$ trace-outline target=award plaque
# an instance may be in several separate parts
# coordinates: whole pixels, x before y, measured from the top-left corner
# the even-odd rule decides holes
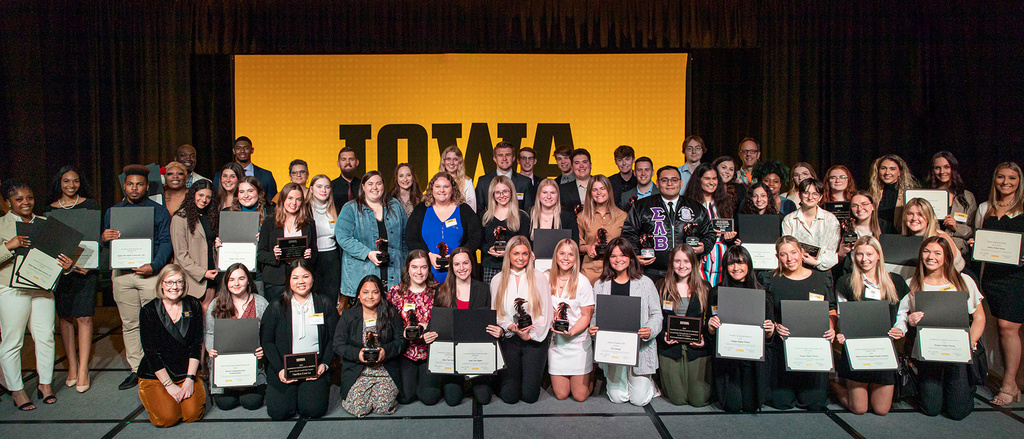
[[[649,234],[642,234],[639,239],[640,249],[640,258],[655,258],[654,239],[653,235]]]
[[[735,226],[733,218],[719,218],[713,220],[713,228],[719,232],[731,232],[735,231]]]
[[[301,237],[282,238],[278,238],[277,244],[281,252],[280,259],[294,259],[303,258],[308,244],[306,236],[299,236]]]
[[[700,237],[694,235],[697,227],[697,223],[690,222],[683,225],[683,230],[686,244],[692,247],[694,247],[701,244]]]
[[[563,302],[558,305],[556,313],[556,317],[551,327],[556,331],[562,332],[566,332],[569,330],[570,326],[567,313],[569,308],[569,304]]]
[[[366,340],[364,344],[365,346],[363,354],[364,360],[368,363],[375,363],[379,361],[379,357],[380,351],[379,347],[378,336],[376,332],[371,331],[366,333]]]
[[[436,247],[437,248],[439,257],[436,260],[436,262],[440,271],[446,271],[450,262],[448,245],[444,242],[439,242]]]
[[[597,255],[596,259],[603,259],[607,250],[608,245],[607,230],[603,228],[599,228],[597,231],[597,236],[598,240],[595,246],[595,251]]]
[[[799,243],[801,249],[808,253],[808,255],[816,258],[820,251],[819,247],[804,243]]]
[[[521,298],[516,298],[514,302],[514,306],[516,311],[515,320],[517,325],[520,329],[528,327],[533,325],[532,316],[526,311],[524,306],[527,301]]]
[[[387,266],[390,261],[390,256],[388,252],[388,245],[389,241],[385,238],[378,238],[375,242],[376,248],[380,253],[378,257],[380,261],[380,266]]]
[[[309,353],[291,354],[284,355],[284,364],[285,378],[290,380],[311,378],[317,376],[318,360],[318,354],[314,352]]]
[[[696,317],[674,316],[671,315],[667,317],[667,329],[666,333],[667,339],[680,342],[689,343],[698,343],[701,339],[701,317]]]
[[[408,323],[404,330],[404,338],[411,341],[418,339],[423,335],[422,327],[418,323],[418,319],[413,308],[406,311]]]
[[[507,235],[508,229],[502,226],[498,226],[493,230],[493,235],[495,239],[495,243],[493,249],[498,252],[503,252],[506,250],[507,240]]]

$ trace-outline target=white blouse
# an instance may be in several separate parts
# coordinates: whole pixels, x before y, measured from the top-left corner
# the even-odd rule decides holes
[[[804,222],[802,211],[799,209],[785,216],[782,222],[782,230],[784,235],[793,235],[799,242],[812,245],[819,248],[816,268],[820,271],[827,271],[838,263],[837,249],[840,237],[840,224],[833,214],[817,206],[815,216],[809,225]]]
[[[319,252],[333,251],[336,247],[336,240],[334,230],[337,219],[331,219],[327,212],[321,213],[317,212],[314,206],[313,213],[317,237],[317,247]]]
[[[901,329],[905,334],[908,330],[908,315],[916,311],[916,303],[914,294],[907,294],[900,302],[894,327]],[[961,274],[961,277],[967,287],[968,293],[967,310],[968,314],[973,314],[980,305],[983,297],[977,285],[971,277]],[[923,284],[923,291],[954,291],[955,288],[953,284],[948,283],[943,285],[935,285]],[[905,280],[909,286],[912,279]]]
[[[553,316],[552,298],[547,278],[544,273],[529,266],[521,272],[512,271],[509,277],[504,303],[497,303],[496,298],[498,288],[503,281],[501,272],[492,279],[490,287],[492,303],[492,307],[497,310],[501,309],[505,313],[503,318],[500,313],[497,322],[500,327],[507,328],[514,323],[514,317],[516,313],[514,302],[516,298],[522,298],[528,300],[524,307],[531,315],[538,314],[533,311],[539,306],[539,316],[533,318],[533,326],[530,332],[532,341],[543,342],[548,334]],[[537,293],[541,303],[529,303],[529,286],[526,281],[526,269],[534,271]],[[519,278],[518,289],[516,279]]]

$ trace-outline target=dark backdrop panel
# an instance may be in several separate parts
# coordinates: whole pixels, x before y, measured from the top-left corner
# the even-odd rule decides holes
[[[687,78],[687,133],[701,136],[708,150],[703,159],[709,162],[720,155],[729,155],[737,159],[740,140],[746,137],[758,137],[762,131],[763,74],[761,70],[761,51],[757,49],[715,49],[694,51],[690,53]]]

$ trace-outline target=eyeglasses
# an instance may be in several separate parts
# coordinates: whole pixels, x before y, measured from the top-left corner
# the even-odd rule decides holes
[[[830,176],[827,178],[831,181],[840,180],[844,180],[848,179],[848,176],[846,175],[837,175],[835,176]]]
[[[503,190],[499,190],[494,192],[494,195],[498,195],[507,196],[511,194],[511,191],[507,189]]]
[[[806,192],[802,192],[801,194],[807,197],[812,198],[817,198],[821,196],[823,194],[816,192],[812,192],[808,191]]]
[[[688,146],[684,148],[684,152],[690,153],[691,152],[696,152],[701,151],[704,149],[702,147],[698,146]]]
[[[297,175],[308,174],[308,170],[300,170],[298,171],[290,171],[290,174],[293,175]]]
[[[185,284],[184,280],[177,280],[173,281],[165,280],[164,282],[163,280],[163,285],[167,287],[178,286],[182,286]]]
[[[679,178],[662,178],[658,180],[663,183],[678,183],[682,180]]]

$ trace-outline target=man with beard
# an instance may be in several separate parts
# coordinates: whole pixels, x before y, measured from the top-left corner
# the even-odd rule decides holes
[[[152,258],[150,262],[134,269],[113,270],[111,275],[113,296],[121,318],[126,357],[132,372],[119,386],[119,390],[126,390],[136,386],[138,382],[137,371],[143,357],[143,353],[139,328],[139,317],[142,306],[156,297],[156,282],[159,272],[170,259],[172,252],[172,246],[170,238],[170,215],[165,208],[147,197],[149,170],[144,166],[135,164],[126,166],[123,171],[126,175],[123,186],[125,199],[112,207],[153,207],[153,241]],[[119,238],[121,232],[110,228],[110,209],[105,214],[102,240],[106,243]]]
[[[277,188],[276,181],[273,176],[272,172],[257,166],[252,163],[251,158],[254,148],[250,139],[245,136],[240,136],[234,141],[232,150],[234,161],[242,167],[246,176],[253,176],[258,180],[265,191],[266,199],[271,201],[277,193]],[[214,176],[214,186],[220,189],[220,176],[219,173]]]
[[[210,180],[194,172],[197,160],[197,154],[195,149],[192,145],[186,144],[178,146],[176,153],[176,161],[186,167],[187,175],[185,182],[185,188],[190,188],[196,182],[200,180]]]
[[[337,165],[341,172],[340,176],[332,181],[332,194],[334,201],[335,207],[339,212],[346,202],[355,199],[359,189],[359,182],[362,176],[356,174],[360,162],[353,148],[346,146],[339,151]]]

